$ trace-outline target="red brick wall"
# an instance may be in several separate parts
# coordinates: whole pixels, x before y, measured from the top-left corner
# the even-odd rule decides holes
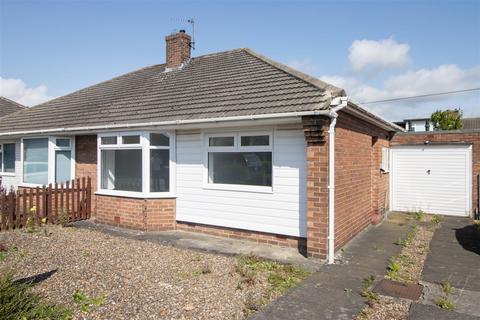
[[[382,147],[389,145],[389,133],[368,123],[350,115],[344,112],[340,112],[337,122],[335,136],[335,246],[337,250],[344,245],[357,234],[370,224],[377,214],[382,214],[387,203],[385,200],[389,184],[389,174],[382,173],[380,169]]]
[[[322,259],[326,257],[327,253],[328,219],[328,140],[327,133],[330,120],[325,117],[305,117],[302,119],[307,145],[307,237],[307,250],[308,256]]]
[[[206,225],[178,221],[176,225],[176,229],[192,232],[197,232],[217,236],[254,241],[258,243],[262,243],[287,247],[298,248],[301,252],[305,252],[306,248],[306,239],[289,236],[260,232],[251,231]]]
[[[101,223],[139,230],[153,230],[157,231],[166,230],[171,230],[175,229],[175,199],[171,198],[165,199],[145,199],[122,197],[114,196],[96,195],[95,198],[97,211],[95,221]]]
[[[456,132],[449,131],[451,132],[409,133],[405,133],[397,134],[393,137],[391,145],[421,144],[425,141],[430,141],[430,143],[467,143],[472,144],[472,151],[473,195],[473,208],[478,207],[477,182],[477,177],[480,173],[480,132]]]
[[[75,178],[91,177],[92,193],[95,193],[97,189],[97,171],[96,173],[97,165],[97,135],[84,135],[80,136],[75,136]],[[95,216],[95,207],[94,194],[92,194],[92,216]]]
[[[386,205],[385,200],[389,184],[388,174],[383,174],[380,170],[382,146],[389,146],[389,133],[377,127],[341,111],[337,120],[335,136],[335,246],[337,250],[371,223],[378,220],[377,215],[383,213]],[[328,252],[328,170],[329,166],[328,157],[328,130],[330,119],[322,117],[304,117],[303,122],[307,145],[307,245],[308,255],[312,257],[325,258]]]

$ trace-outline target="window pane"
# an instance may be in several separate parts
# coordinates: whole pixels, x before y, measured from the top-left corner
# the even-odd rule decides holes
[[[101,150],[101,185],[102,189],[112,190],[133,191],[142,192],[142,150],[138,149],[133,150]]]
[[[169,192],[169,149],[151,149],[150,152],[150,192]]]
[[[28,183],[41,184],[48,184],[48,138],[42,138],[40,139],[24,139],[24,159],[23,176],[24,182]]]
[[[8,172],[11,173],[15,172],[15,144],[4,144],[3,157],[3,168],[4,172]]]
[[[104,145],[112,145],[117,144],[117,137],[115,136],[110,136],[106,137],[101,137],[101,144]]]
[[[234,146],[234,138],[233,136],[231,137],[210,137],[209,140],[209,146],[216,146],[220,147],[221,146]]]
[[[71,151],[67,150],[63,151],[56,151],[55,154],[55,182],[59,183],[63,183],[71,180]]]
[[[60,138],[61,139],[56,139],[56,146],[59,147],[70,147],[70,139],[66,139]]]
[[[241,139],[241,146],[268,146],[269,144],[269,135],[260,135],[258,136],[242,136]]]
[[[125,144],[140,144],[140,136],[136,135],[134,136],[123,136],[122,139],[122,143]]]
[[[163,134],[151,133],[150,136],[150,145],[153,146],[169,146],[169,138],[168,136]]]
[[[232,153],[210,152],[208,161],[209,167],[209,183],[230,184],[248,185],[261,186],[272,186],[272,152],[248,152]]]

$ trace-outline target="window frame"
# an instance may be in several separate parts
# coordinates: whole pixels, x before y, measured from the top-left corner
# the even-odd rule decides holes
[[[0,152],[1,156],[0,167],[0,176],[13,177],[15,177],[17,172],[17,161],[16,157],[17,153],[17,142],[13,141],[2,141],[0,144]],[[15,146],[14,153],[14,160],[15,158],[14,165],[14,171],[12,172],[5,172],[4,169],[4,159],[5,159],[4,155],[5,151],[4,146],[7,144],[12,144]]]
[[[273,143],[273,130],[264,130],[262,131],[237,131],[217,132],[213,133],[205,132],[203,134],[204,156],[203,173],[203,189],[234,191],[262,193],[273,193],[274,183],[274,173],[275,161]],[[209,180],[209,152],[228,152],[232,153],[251,152],[271,152],[272,156],[271,178],[272,182],[272,186],[258,186],[252,185],[230,184],[211,183]],[[264,135],[269,135],[269,146],[241,146],[241,136],[261,136]],[[229,137],[234,136],[234,145],[231,147],[217,147],[209,145],[209,138],[214,137]]]
[[[389,173],[390,171],[390,148],[386,147],[382,147],[381,156],[381,162],[380,169],[382,173]]]
[[[175,147],[175,131],[153,130],[147,131],[133,131],[109,132],[99,133],[97,136],[97,189],[96,194],[102,195],[119,196],[137,198],[170,198],[175,197],[176,184],[175,183]],[[135,191],[110,190],[101,188],[102,169],[101,164],[102,159],[101,156],[101,150],[135,150],[142,149],[142,191],[139,192]],[[157,149],[169,150],[169,192],[150,192],[150,150]],[[150,133],[164,134],[169,137],[169,146],[150,146]],[[123,144],[122,136],[133,136],[140,135],[140,144]],[[101,137],[117,136],[117,144],[111,144],[101,145]]]
[[[24,140],[37,139],[47,139],[47,181],[46,185],[51,184],[55,184],[55,175],[56,163],[55,152],[58,150],[71,152],[71,157],[70,172],[71,180],[75,179],[76,156],[75,151],[75,136],[34,136],[30,137],[21,137],[20,150],[21,181],[20,186],[25,187],[32,187],[43,186],[43,184],[29,183],[24,181]],[[56,139],[70,139],[70,147],[56,147]]]

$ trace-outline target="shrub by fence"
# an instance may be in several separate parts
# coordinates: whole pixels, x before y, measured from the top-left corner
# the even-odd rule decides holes
[[[59,223],[63,224],[90,218],[91,212],[91,177],[83,178],[60,184],[55,183],[34,188],[28,188],[20,187],[17,191],[11,190],[0,190],[0,230],[17,229],[25,227],[29,224],[34,225],[39,225],[43,223]]]

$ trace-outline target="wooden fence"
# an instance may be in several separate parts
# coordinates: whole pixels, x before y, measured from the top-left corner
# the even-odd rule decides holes
[[[34,188],[25,188],[21,187],[16,191],[0,190],[0,231],[23,228],[29,225],[39,225],[43,223],[67,223],[86,219],[90,218],[91,212],[91,177],[84,178],[60,184],[56,183]]]

